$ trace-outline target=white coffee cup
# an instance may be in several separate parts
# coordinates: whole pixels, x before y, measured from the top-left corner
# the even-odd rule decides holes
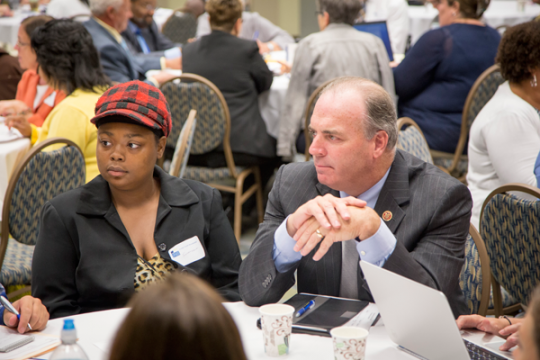
[[[334,355],[335,360],[365,360],[366,342],[369,333],[365,329],[357,327],[344,326],[332,329],[330,333],[333,339]]]
[[[294,309],[292,306],[283,304],[270,304],[259,307],[259,311],[261,316],[261,325],[265,350],[265,352],[268,356],[277,357],[289,354],[290,341],[290,337],[292,330],[292,324]]]

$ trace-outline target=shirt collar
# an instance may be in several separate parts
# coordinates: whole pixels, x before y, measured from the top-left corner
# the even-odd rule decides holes
[[[134,23],[130,20],[129,22],[128,20],[128,26],[131,31],[135,34],[137,35],[141,34],[141,29]]]
[[[83,187],[79,199],[76,212],[79,214],[92,215],[105,215],[111,206],[112,202],[108,183],[104,179],[99,175]],[[162,200],[171,207],[179,207],[191,205],[199,202],[199,198],[193,190],[182,180],[176,177],[173,177],[157,166],[155,166],[153,176],[159,179],[161,186],[161,195],[160,204]]]
[[[119,44],[122,42],[122,37],[120,33],[114,28],[104,22],[98,18],[96,17],[94,17],[97,23],[107,30]]]
[[[368,207],[375,208],[378,198],[383,187],[387,179],[391,169],[391,166],[385,174],[376,184],[366,191],[358,196],[357,198],[366,201]],[[340,190],[340,197],[342,198],[350,196],[346,193]]]

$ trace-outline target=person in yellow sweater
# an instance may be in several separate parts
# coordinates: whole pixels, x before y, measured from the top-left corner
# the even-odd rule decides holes
[[[13,127],[19,130],[21,134],[31,139],[32,144],[36,144],[49,138],[56,137],[61,137],[69,139],[76,143],[83,152],[86,164],[86,183],[99,174],[96,158],[97,129],[89,120],[94,117],[95,106],[98,100],[105,90],[110,86],[110,82],[102,70],[98,53],[93,44],[92,38],[84,26],[71,20],[54,20],[37,29],[32,35],[31,44],[37,56],[39,76],[46,80],[48,85],[57,90],[61,90],[68,96],[57,105],[46,118],[41,128],[29,123],[24,117],[13,117],[8,120],[7,127]],[[46,150],[53,150],[58,147],[52,146]]]

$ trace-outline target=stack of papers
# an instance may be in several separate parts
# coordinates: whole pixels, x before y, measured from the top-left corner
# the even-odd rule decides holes
[[[41,334],[39,332],[29,333],[32,335],[24,335],[20,334],[15,330],[4,326],[0,326],[0,348],[4,344],[10,343],[18,341],[27,340],[29,336],[33,337],[33,341],[8,352],[0,352],[0,360],[20,360],[27,359],[30,357],[38,356],[55,348],[61,343],[59,337]]]

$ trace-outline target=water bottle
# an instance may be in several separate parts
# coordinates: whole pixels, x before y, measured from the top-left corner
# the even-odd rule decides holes
[[[77,344],[77,332],[74,325],[73,319],[65,319],[63,328],[61,332],[61,338],[62,344],[51,354],[50,360],[90,360],[86,354],[82,348]]]

